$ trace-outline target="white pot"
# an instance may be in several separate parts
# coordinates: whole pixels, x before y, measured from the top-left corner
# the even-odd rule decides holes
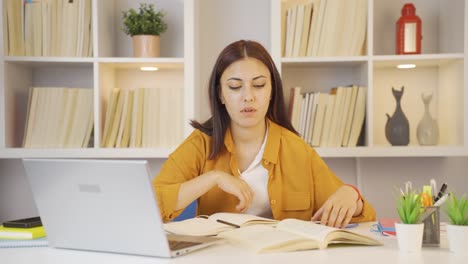
[[[422,244],[423,234],[424,223],[416,224],[409,224],[395,223],[396,232],[399,249],[402,251],[410,252],[414,252],[421,251]]]
[[[447,227],[447,235],[449,250],[455,253],[468,255],[468,226],[452,225],[448,224]]]

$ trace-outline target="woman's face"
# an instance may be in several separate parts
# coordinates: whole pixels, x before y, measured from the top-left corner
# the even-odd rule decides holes
[[[263,123],[269,106],[272,90],[270,73],[267,67],[259,60],[252,58],[245,58],[232,63],[223,73],[220,80],[221,84],[221,101],[226,107],[228,113],[231,119],[231,126],[237,126],[245,128],[254,127]]]

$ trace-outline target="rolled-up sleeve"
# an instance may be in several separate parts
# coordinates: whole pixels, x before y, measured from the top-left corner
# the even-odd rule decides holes
[[[206,154],[204,150],[204,138],[200,135],[201,131],[196,131],[183,142],[168,158],[163,164],[159,173],[153,180],[153,187],[155,192],[162,218],[165,221],[171,220],[178,216],[184,209],[175,210],[181,184],[198,176],[202,170]]]
[[[313,180],[313,188],[315,196],[315,200],[314,213],[324,204],[331,195],[337,191],[337,189],[344,185],[344,184],[329,168],[326,164],[312,148],[310,152],[312,170]],[[351,222],[357,222],[374,221],[376,217],[375,211],[371,205],[362,197],[363,207],[361,214],[352,218]]]

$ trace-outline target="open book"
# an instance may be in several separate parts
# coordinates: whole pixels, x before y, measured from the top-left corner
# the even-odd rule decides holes
[[[270,225],[275,224],[279,221],[276,220],[247,214],[229,213],[217,213],[210,216],[203,215],[178,222],[165,223],[164,226],[165,231],[173,234],[199,236],[209,236],[216,235],[222,232],[250,225],[261,224],[266,224]]]
[[[282,252],[312,249],[321,249],[325,248],[330,244],[337,244],[341,243],[348,244],[373,245],[382,245],[379,241],[367,236],[347,230],[330,227],[314,223],[309,221],[305,221],[294,219],[286,219],[278,222],[276,226],[256,225],[248,226],[220,233],[219,236],[226,239],[231,243],[258,253],[275,252]]]

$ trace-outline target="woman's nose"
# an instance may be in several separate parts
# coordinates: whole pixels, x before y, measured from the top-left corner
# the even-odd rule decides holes
[[[254,101],[254,96],[252,91],[252,87],[248,87],[248,86],[245,88],[243,101],[245,102],[249,102]]]

